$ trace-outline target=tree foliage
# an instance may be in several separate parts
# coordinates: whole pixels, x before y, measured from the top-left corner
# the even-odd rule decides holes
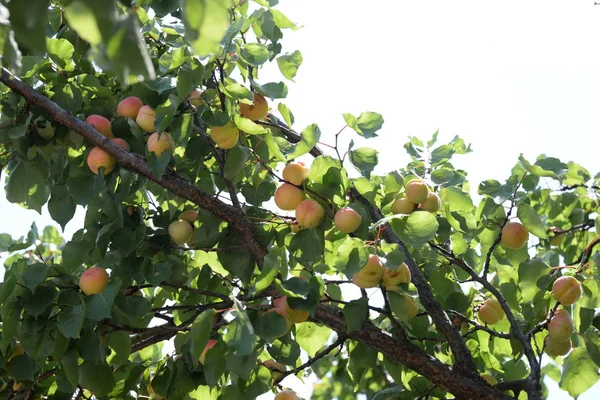
[[[506,181],[486,180],[473,193],[465,172],[453,166],[452,158],[472,150],[459,138],[440,144],[436,134],[426,142],[410,137],[404,147],[411,162],[382,176],[373,174],[378,162],[377,149],[338,144],[340,134],[368,140],[382,133],[383,117],[375,112],[341,116],[347,127],[335,136],[335,144],[320,148],[321,133],[316,123],[296,132],[293,113],[283,101],[303,59],[300,50],[282,48],[282,35],[298,27],[276,7],[277,0],[44,0],[34,1],[0,0],[0,168],[8,201],[41,212],[43,206],[63,229],[80,205],[86,209],[83,226],[67,241],[56,228],[32,226],[25,238],[0,234],[0,252],[8,252],[0,295],[0,395],[4,398],[86,398],[251,399],[270,391],[281,392],[286,376],[311,372],[318,378],[313,399],[354,399],[359,392],[371,399],[458,398],[464,399],[545,398],[544,376],[550,376],[575,398],[597,382],[600,354],[597,233],[600,227],[597,210],[600,175],[593,176],[579,164],[541,155],[534,163],[519,158]],[[313,201],[296,215],[279,211],[271,200],[281,184]],[[147,122],[115,112],[121,101],[134,96],[156,112]],[[573,304],[551,291],[556,278],[573,275],[583,295]],[[333,221],[335,213],[348,206],[360,215],[357,229],[343,234]],[[281,167],[301,158],[309,168],[298,182],[283,181]],[[556,313],[574,325],[556,343],[546,340]],[[413,205],[412,179],[424,180],[434,205]],[[525,229],[527,246],[514,245],[505,226],[518,219]],[[84,279],[83,272],[97,266],[109,272],[108,285]],[[271,83],[261,77],[261,67],[275,61],[283,80]],[[146,145],[153,130],[173,142],[162,152]],[[91,114],[110,119],[109,134],[87,123]],[[261,95],[267,100],[271,112],[255,117],[243,109],[259,109]],[[87,165],[93,148],[104,163],[95,174]],[[348,285],[359,285],[361,297],[348,297]],[[124,139],[131,149],[122,148],[111,136]],[[194,227],[188,232],[174,232],[181,227]],[[399,212],[402,201],[412,209]]]

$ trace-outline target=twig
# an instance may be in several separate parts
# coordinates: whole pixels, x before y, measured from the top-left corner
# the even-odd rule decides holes
[[[288,371],[283,371],[279,377],[274,381],[274,385],[279,385],[280,382],[288,376],[302,371],[312,365],[320,359],[327,355],[336,348],[343,345],[346,339],[345,335],[339,334],[338,333],[338,337],[333,343],[300,366]]]

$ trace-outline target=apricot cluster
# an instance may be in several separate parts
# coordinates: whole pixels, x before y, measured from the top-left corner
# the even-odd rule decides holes
[[[179,216],[177,220],[173,221],[168,227],[168,231],[169,235],[175,244],[176,243],[178,245],[189,244],[193,241],[194,227],[195,222],[198,216],[198,212],[194,210],[187,210],[182,212]]]
[[[354,274],[352,278],[352,282],[359,287],[363,289],[377,287],[381,282],[386,290],[398,291],[398,285],[402,283],[409,283],[411,280],[411,274],[408,266],[404,263],[400,264],[396,270],[384,267],[380,258],[374,254],[370,254],[366,263],[363,268]],[[415,316],[418,310],[412,298],[404,293],[409,309],[408,317],[411,318]]]
[[[572,347],[571,336],[574,331],[574,325],[571,317],[568,311],[564,309],[557,309],[550,320],[547,327],[548,333],[545,339],[545,352],[552,357],[566,355]],[[571,276],[563,276],[556,279],[552,287],[552,293],[555,299],[559,301],[562,305],[572,305],[581,297],[582,291],[580,282],[575,278]]]
[[[420,179],[412,179],[406,183],[405,188],[404,196],[396,198],[391,208],[392,213],[397,214],[410,214],[416,210],[429,211],[427,212],[436,213],[441,207],[441,201],[437,193],[431,191],[425,182]]]
[[[151,133],[148,138],[147,145],[148,150],[159,156],[165,151],[171,153],[174,151],[175,145],[173,140],[169,133],[164,132],[159,135],[155,130],[155,119],[156,113],[154,109],[147,105],[144,105],[140,99],[134,96],[130,96],[122,100],[117,106],[116,115],[121,117],[133,119],[144,132]],[[94,174],[98,174],[102,166],[105,174],[110,174],[116,165],[116,159],[99,147],[93,147],[87,158],[87,163],[90,169]],[[130,146],[126,141],[120,138],[114,138],[110,120],[101,115],[93,114],[86,117],[86,122],[94,127],[98,132],[107,137],[126,150],[130,152]]]
[[[239,141],[240,131],[232,121],[229,121],[222,126],[211,126],[209,133],[212,139],[220,149],[230,149],[236,146]],[[244,117],[256,121],[265,118],[268,112],[268,104],[264,96],[258,93],[254,93],[253,103],[251,104],[240,103],[239,106],[240,114]],[[202,101],[199,92],[196,92],[190,100],[193,105],[200,105]]]

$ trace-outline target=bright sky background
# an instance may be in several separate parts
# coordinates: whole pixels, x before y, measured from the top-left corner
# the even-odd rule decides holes
[[[322,142],[333,143],[333,135],[344,126],[343,111],[358,115],[363,111],[375,111],[384,115],[385,122],[379,138],[363,142],[348,129],[341,137],[345,140],[353,139],[359,144],[380,150],[380,172],[384,173],[406,164],[408,159],[402,147],[409,135],[427,139],[439,128],[442,143],[458,135],[473,146],[474,153],[457,158],[455,165],[468,171],[474,188],[482,178],[506,179],[521,152],[532,162],[540,154],[576,161],[594,174],[600,172],[600,29],[600,8],[591,0],[468,1],[342,0],[282,0],[279,9],[304,28],[298,31],[285,33],[284,51],[301,50],[304,61],[285,101],[296,117],[295,129],[300,131],[309,124],[318,123],[323,133]],[[35,218],[40,229],[51,219],[9,204],[0,193],[0,231],[23,236]],[[559,400],[571,398],[550,381],[550,399]],[[273,75],[264,72],[260,81],[281,80],[274,65]],[[596,399],[600,393],[600,384],[579,399]],[[69,237],[82,224],[80,218],[66,226]]]

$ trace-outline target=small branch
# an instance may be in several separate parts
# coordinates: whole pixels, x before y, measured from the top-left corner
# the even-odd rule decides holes
[[[582,187],[588,189],[596,190],[600,190],[600,186],[594,185],[579,184],[575,184],[573,185],[567,186],[563,186],[558,190],[562,191],[566,191]]]
[[[338,334],[338,338],[330,345],[303,364],[291,370],[287,371],[282,371],[280,376],[274,381],[274,386],[279,385],[281,381],[290,375],[296,374],[311,366],[320,359],[324,357],[338,347],[343,345],[346,339],[345,335]]]
[[[455,315],[461,320],[475,327],[463,335],[465,337],[478,330],[481,330],[495,337],[506,339],[510,339],[514,338],[514,334],[498,332],[485,326],[478,323],[468,318],[462,314],[456,311],[452,310],[447,310],[447,312]]]
[[[228,296],[224,294],[212,291],[205,290],[192,288],[188,286],[167,282],[163,282],[159,285],[184,290],[193,293],[212,297],[216,297],[226,302],[230,300]]]
[[[272,114],[268,114],[267,117],[271,122],[263,122],[259,121],[256,123],[266,126],[268,126],[279,129],[287,139],[289,141],[292,143],[299,143],[302,139],[301,135],[285,125],[279,118]],[[324,154],[319,148],[314,147],[308,152],[315,157],[318,157]]]

